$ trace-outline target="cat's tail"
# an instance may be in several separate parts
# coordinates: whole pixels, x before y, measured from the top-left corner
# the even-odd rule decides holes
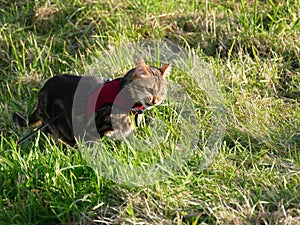
[[[32,126],[36,127],[41,124],[42,120],[39,114],[38,110],[35,110],[28,118],[28,120],[27,120],[21,115],[17,112],[13,113],[12,117],[13,121],[17,126],[22,127],[28,127]]]

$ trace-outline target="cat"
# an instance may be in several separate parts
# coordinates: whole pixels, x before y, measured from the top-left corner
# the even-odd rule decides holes
[[[67,145],[74,146],[78,132],[75,135],[74,130],[82,130],[78,133],[83,134],[89,140],[93,140],[105,136],[114,139],[127,136],[134,130],[135,126],[134,117],[138,114],[159,104],[166,98],[168,85],[166,77],[170,74],[171,70],[170,64],[165,64],[159,68],[147,65],[141,57],[137,62],[136,67],[127,72],[124,76],[110,81],[104,82],[99,78],[90,76],[60,75],[50,78],[43,86],[38,95],[38,102],[37,107],[33,113],[29,115],[27,120],[17,112],[13,113],[13,120],[16,125],[20,127],[35,127],[47,124],[45,131]],[[75,102],[75,95],[82,99]],[[76,90],[79,86],[83,87],[81,92]]]

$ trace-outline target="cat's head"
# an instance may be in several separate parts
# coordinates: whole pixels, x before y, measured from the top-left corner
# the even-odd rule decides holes
[[[124,77],[126,82],[124,87],[128,86],[128,90],[126,96],[128,98],[136,104],[140,104],[146,109],[152,108],[154,106],[161,104],[161,103],[167,95],[167,90],[168,86],[166,78],[171,72],[171,64],[165,64],[159,68],[147,65],[141,57],[137,63],[135,68],[129,71]]]

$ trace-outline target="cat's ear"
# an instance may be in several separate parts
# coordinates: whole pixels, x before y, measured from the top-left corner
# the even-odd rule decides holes
[[[151,75],[148,70],[149,66],[147,65],[146,64],[142,58],[139,58],[136,66],[135,73],[135,77],[146,77],[151,76]]]
[[[172,66],[169,64],[164,64],[160,69],[159,67],[160,72],[161,72],[163,77],[167,77],[171,72]]]

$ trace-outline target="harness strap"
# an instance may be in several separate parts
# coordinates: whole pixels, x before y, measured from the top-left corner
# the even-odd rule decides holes
[[[128,101],[124,96],[120,95],[121,87],[121,80],[120,78],[112,80],[106,83],[102,86],[92,91],[89,96],[87,102],[87,114],[89,118],[96,110],[106,105],[112,105],[116,106],[121,109],[123,109],[127,111],[130,107]],[[145,108],[144,106],[139,104],[136,104],[132,106],[130,111],[134,113],[134,114],[139,113],[137,114],[143,113],[143,112]]]

